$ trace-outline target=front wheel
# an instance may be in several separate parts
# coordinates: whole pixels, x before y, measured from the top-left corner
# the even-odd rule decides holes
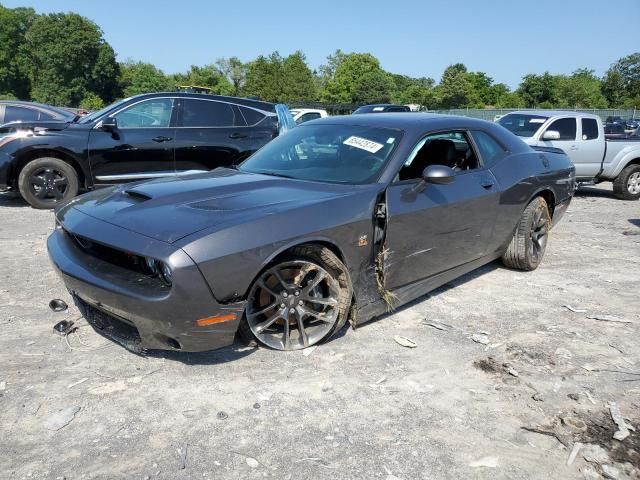
[[[542,197],[536,197],[527,206],[524,210],[513,237],[507,249],[502,257],[502,261],[507,267],[521,270],[530,271],[536,269],[542,260],[546,248],[551,221],[548,205]]]
[[[78,174],[73,167],[64,161],[57,158],[45,157],[30,161],[21,171],[18,180],[18,185],[21,196],[33,207],[39,209],[51,209],[71,199],[77,195],[79,186]]]
[[[328,339],[343,326],[348,316],[352,293],[352,289],[347,270],[343,263],[330,251],[323,248],[301,247],[295,249],[290,255],[263,271],[254,282],[248,294],[245,315],[241,323],[239,332],[245,341],[255,340],[262,345],[278,350],[292,350],[303,349]]]
[[[623,169],[613,182],[613,189],[614,193],[619,199],[628,200],[636,200],[640,198],[640,165],[629,165]]]

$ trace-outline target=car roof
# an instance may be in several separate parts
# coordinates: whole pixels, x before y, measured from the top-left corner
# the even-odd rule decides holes
[[[411,130],[424,130],[425,127],[432,130],[452,128],[469,128],[485,126],[493,123],[482,120],[468,117],[430,113],[406,112],[398,113],[387,112],[383,113],[366,113],[358,115],[349,115],[335,116],[312,120],[302,125],[327,124],[369,126],[377,128],[388,128],[408,131]]]
[[[599,118],[599,116],[593,114],[571,110],[520,110],[506,113],[505,116],[511,114],[517,114],[534,115],[548,117],[548,118],[556,116],[564,116],[568,115],[573,116],[580,118],[582,117],[589,118]]]
[[[59,114],[65,114],[70,116],[74,116],[74,113],[63,108],[35,102],[24,101],[20,100],[0,100],[0,105],[12,105],[30,107],[48,111]]]
[[[196,93],[180,92],[155,92],[153,93],[142,94],[131,97],[130,99],[137,99],[161,97],[169,96],[183,98],[190,98],[208,100],[217,100],[251,107],[269,111],[274,111],[275,103],[267,102],[261,100],[248,98],[228,96]]]

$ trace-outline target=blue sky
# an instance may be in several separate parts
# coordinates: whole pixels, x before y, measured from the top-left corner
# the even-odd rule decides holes
[[[91,19],[99,25],[121,61],[129,58],[153,63],[168,73],[187,70],[191,64],[204,65],[222,57],[237,56],[244,62],[277,49],[284,56],[300,48],[305,53],[312,69],[325,62],[326,56],[339,48],[347,52],[369,52],[377,56],[386,70],[413,76],[430,76],[438,81],[446,65],[462,61],[470,70],[485,71],[497,81],[516,87],[524,73],[569,73],[580,67],[593,68],[599,76],[618,58],[640,50],[637,27],[640,22],[640,0],[621,0],[614,5],[602,0],[541,0],[526,2],[515,0],[384,1],[374,0],[311,1],[241,0],[220,2],[201,0],[22,0],[0,0],[5,7],[30,6],[40,13],[75,11]]]

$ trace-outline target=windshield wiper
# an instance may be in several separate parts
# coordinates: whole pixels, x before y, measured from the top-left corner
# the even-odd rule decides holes
[[[284,178],[294,179],[298,179],[297,177],[285,174],[272,172],[270,171],[245,171],[249,173],[254,173],[272,176]]]

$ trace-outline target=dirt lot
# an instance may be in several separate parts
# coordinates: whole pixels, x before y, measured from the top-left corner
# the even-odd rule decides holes
[[[390,315],[344,334],[306,355],[301,352],[284,353],[238,346],[209,353],[136,356],[100,337],[87,324],[66,339],[53,333],[54,322],[79,317],[76,308],[53,314],[46,304],[57,296],[71,302],[47,259],[44,240],[54,225],[51,212],[33,210],[12,194],[0,194],[0,424],[0,477],[14,479],[135,478],[139,479],[230,478],[367,478],[398,479],[429,478],[545,479],[550,478],[639,478],[640,431],[621,441],[612,439],[616,428],[607,402],[614,402],[629,424],[640,427],[640,203],[615,200],[607,187],[580,192],[552,235],[545,260],[537,272],[525,273],[505,269],[497,262],[468,275]],[[414,340],[417,348],[406,348],[393,341],[397,334]],[[578,442],[582,445],[570,466],[567,461]]]

